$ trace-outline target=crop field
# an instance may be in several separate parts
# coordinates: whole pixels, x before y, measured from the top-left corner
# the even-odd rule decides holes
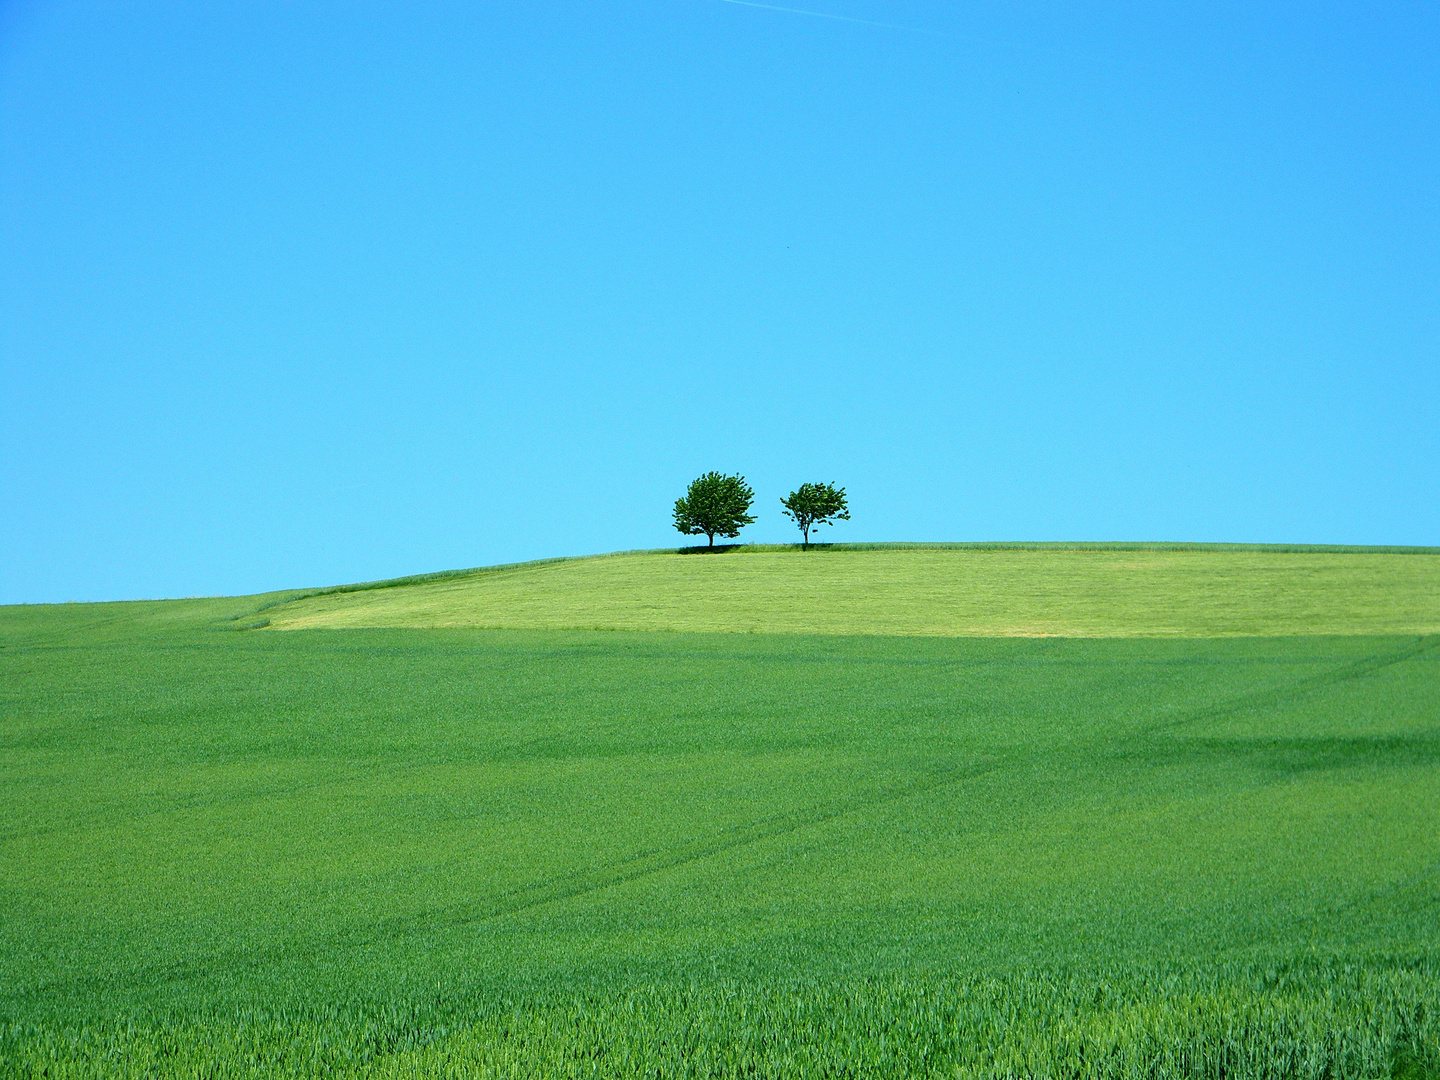
[[[1440,559],[1384,550],[1243,549],[1174,545],[1168,547],[958,546],[944,547],[824,548],[811,552],[801,574],[793,550],[744,549],[728,555],[636,553],[490,569],[442,576],[401,588],[342,590],[300,599],[270,613],[273,626],[290,629],[386,626],[930,635],[1116,637],[1440,633]]]
[[[620,556],[422,579],[391,587],[186,601],[0,608],[0,1074],[30,1077],[1071,1076],[1433,1077],[1440,1065],[1440,552],[891,549]]]

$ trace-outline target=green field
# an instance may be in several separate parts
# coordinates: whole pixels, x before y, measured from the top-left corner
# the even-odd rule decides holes
[[[0,1073],[25,1076],[1440,1076],[1440,552],[973,548],[617,556],[419,579],[397,585],[229,599],[0,609]]]
[[[1431,555],[1380,550],[1244,549],[1173,545],[1168,547],[957,546],[820,549],[803,555],[788,549],[746,549],[726,554],[635,553],[479,570],[388,588],[333,591],[284,605],[268,614],[278,628],[441,627],[976,636],[1171,637],[1440,633],[1440,560]]]

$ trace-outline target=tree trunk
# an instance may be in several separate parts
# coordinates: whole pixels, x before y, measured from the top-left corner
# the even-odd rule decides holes
[[[707,533],[708,543],[709,541],[709,546],[713,548],[713,533]]]

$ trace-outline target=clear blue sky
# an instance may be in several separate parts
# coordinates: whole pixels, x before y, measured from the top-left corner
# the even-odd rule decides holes
[[[0,2],[0,602],[191,595],[323,584],[546,556],[677,544],[669,508],[690,478],[707,469],[744,472],[759,494],[754,542],[795,539],[777,497],[811,478],[847,485],[855,517],[825,535],[836,540],[1094,539],[1440,544],[1440,5],[1424,4],[960,4],[898,0],[785,0],[831,18],[718,0],[444,4]]]

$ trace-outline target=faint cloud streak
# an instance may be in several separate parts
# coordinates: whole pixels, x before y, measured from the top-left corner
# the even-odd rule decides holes
[[[718,0],[724,3],[772,11],[809,16],[830,20],[877,27],[921,33],[929,33],[933,32],[914,27],[804,9],[800,9],[758,2],[754,0]]]

